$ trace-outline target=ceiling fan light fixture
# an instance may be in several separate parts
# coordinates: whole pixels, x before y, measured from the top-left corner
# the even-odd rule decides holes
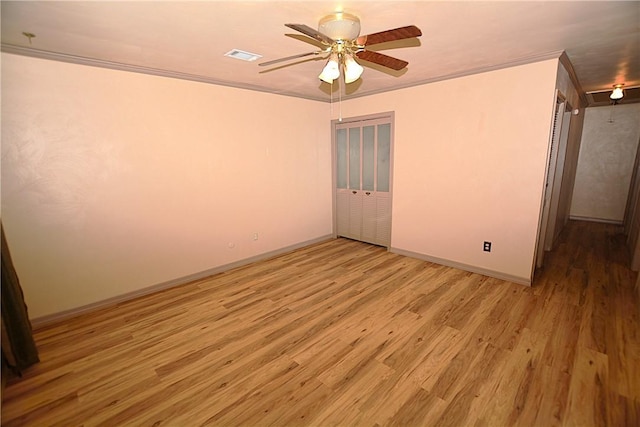
[[[348,13],[339,12],[324,17],[319,22],[318,31],[324,34],[334,40],[352,40],[358,37],[361,29],[359,17]]]
[[[616,84],[610,96],[610,99],[614,101],[618,101],[624,97],[623,86],[625,85],[621,84]]]
[[[340,76],[338,57],[334,52],[330,57],[327,63],[319,76],[320,80],[330,84],[336,79]]]
[[[261,67],[312,55],[329,54],[329,58],[318,77],[321,81],[331,84],[342,75],[346,84],[351,83],[359,79],[363,73],[364,69],[356,60],[360,59],[393,70],[399,71],[407,67],[408,62],[380,53],[375,50],[367,50],[369,46],[400,40],[411,39],[422,35],[421,30],[414,25],[409,25],[366,35],[360,36],[360,21],[357,16],[342,12],[336,12],[321,19],[317,30],[303,24],[293,23],[286,23],[285,26],[305,35],[305,40],[317,45],[319,43],[324,47],[320,50],[286,57],[268,61],[259,64]]]
[[[361,65],[356,62],[354,58],[350,55],[345,55],[344,71],[345,83],[351,83],[359,79],[363,73],[364,69]]]

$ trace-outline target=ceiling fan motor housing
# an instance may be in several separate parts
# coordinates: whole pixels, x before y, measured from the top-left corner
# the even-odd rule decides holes
[[[340,12],[326,16],[320,20],[318,31],[334,40],[346,40],[350,41],[355,39],[359,36],[361,27],[359,18],[354,15]]]

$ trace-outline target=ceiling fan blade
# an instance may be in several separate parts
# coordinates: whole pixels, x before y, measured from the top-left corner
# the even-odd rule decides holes
[[[413,25],[407,26],[384,31],[367,35],[361,36],[356,39],[356,44],[362,46],[368,46],[381,43],[422,36],[421,30],[417,27]]]
[[[326,51],[321,50],[317,51],[299,54],[268,61],[257,64],[260,66],[267,66],[282,62],[313,55],[318,55],[325,52]]]
[[[377,64],[381,65],[388,68],[398,71],[404,68],[408,65],[408,61],[401,60],[378,52],[372,51],[363,50],[363,51],[356,52],[356,56],[360,59]]]
[[[302,24],[285,24],[285,26],[300,32],[315,39],[328,45],[332,45],[335,41],[329,37],[314,29],[306,25]]]
[[[295,33],[288,33],[290,34],[285,34],[286,37],[294,39],[302,42],[307,43],[317,48],[318,49],[324,49],[328,46],[326,44],[319,41],[303,34]]]

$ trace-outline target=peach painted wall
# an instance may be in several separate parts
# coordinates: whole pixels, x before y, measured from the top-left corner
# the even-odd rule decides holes
[[[2,219],[32,318],[54,314],[323,237],[331,233],[330,107],[323,103],[224,87],[2,54]],[[551,60],[342,102],[343,117],[395,111],[394,209],[392,247],[523,281],[529,281],[538,223],[550,126],[553,109],[557,61]],[[492,253],[481,252],[483,240],[493,241]]]
[[[448,265],[458,265],[525,283],[530,281],[541,207],[542,194],[554,103],[558,60],[546,60],[541,62],[444,81],[343,102],[342,117],[360,116],[385,111],[395,111],[395,131],[392,236],[392,248],[397,251],[446,261]],[[492,241],[492,251],[488,253],[482,250],[484,241]]]
[[[32,319],[59,313],[332,234],[331,205],[330,108],[324,103],[193,82],[2,54],[2,219]]]

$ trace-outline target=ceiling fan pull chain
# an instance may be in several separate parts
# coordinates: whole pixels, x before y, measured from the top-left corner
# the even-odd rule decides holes
[[[333,117],[333,80],[330,85],[330,116]]]
[[[342,111],[341,107],[342,95],[342,89],[343,88],[339,87],[339,122],[342,122]]]

